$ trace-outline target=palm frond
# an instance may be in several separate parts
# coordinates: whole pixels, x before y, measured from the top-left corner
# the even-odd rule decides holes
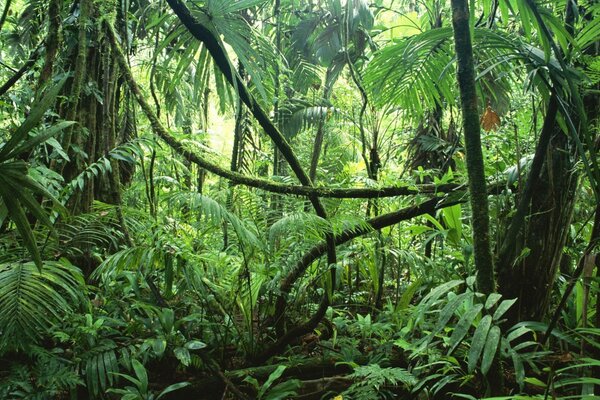
[[[43,262],[43,267],[40,272],[34,262],[0,264],[0,332],[0,354],[10,350],[22,349],[38,341],[49,328],[63,320],[66,316],[74,310],[73,304],[80,304],[84,301],[85,287],[84,281],[81,271],[64,259],[57,262],[47,261]]]
[[[137,246],[128,248],[111,255],[105,259],[91,275],[91,279],[99,279],[103,281],[111,280],[123,271],[139,271],[143,273],[147,273],[151,271],[158,265],[164,265],[164,252],[159,247],[145,246]]]
[[[184,191],[165,197],[165,200],[176,207],[186,207],[192,211],[201,211],[206,218],[216,226],[220,226],[224,223],[228,223],[233,227],[239,242],[243,245],[250,245],[251,247],[262,248],[262,242],[258,239],[257,234],[250,229],[243,221],[218,202],[211,198],[196,192],[182,192]]]
[[[319,217],[314,214],[302,212],[297,212],[285,216],[273,224],[269,230],[269,242],[272,247],[284,238],[295,240],[300,236],[306,240],[312,239],[315,241],[323,239],[326,233],[331,232],[332,228],[329,222]]]
[[[274,71],[273,64],[278,58],[277,52],[270,42],[259,32],[247,23],[239,11],[263,3],[255,0],[248,0],[236,2],[221,0],[208,1],[206,10],[194,13],[198,21],[215,32],[217,37],[221,39],[231,47],[246,71],[264,104],[270,104],[273,86],[273,76],[270,72]]]
[[[112,386],[119,371],[119,364],[117,359],[116,344],[110,340],[104,340],[104,343],[95,346],[90,352],[86,353],[84,358],[86,381],[87,387],[90,393],[93,397],[97,397],[108,388]]]
[[[333,107],[325,106],[318,106],[302,103],[293,104],[285,103],[281,107],[282,115],[282,129],[285,136],[289,139],[293,138],[300,132],[311,127],[318,126],[321,122],[323,124],[333,116],[339,115],[339,111]]]
[[[390,103],[395,104],[421,115],[424,110],[433,108],[437,103],[441,103],[442,99],[455,99],[455,94],[452,65],[455,59],[451,50],[452,32],[451,28],[440,28],[431,30],[396,42],[381,49],[369,64],[364,77],[365,87],[373,94],[373,98],[380,104]]]
[[[23,123],[14,131],[9,140],[0,147],[0,203],[17,228],[25,245],[39,269],[42,265],[42,260],[31,227],[24,210],[28,211],[40,222],[52,229],[52,224],[46,212],[31,193],[35,193],[51,199],[61,212],[65,210],[52,194],[28,175],[28,165],[23,161],[16,158],[71,125],[71,123],[63,122],[56,125],[29,139],[28,134],[40,123],[46,112],[53,104],[66,80],[66,76],[49,89],[41,99],[33,105],[30,113]]]
[[[399,106],[418,116],[442,102],[453,102],[456,98],[453,69],[455,60],[453,49],[452,30],[449,26],[424,32],[398,41],[381,49],[368,66],[365,76],[365,85],[379,104],[391,103]],[[546,58],[544,51],[524,42],[512,34],[486,29],[475,29],[474,55],[476,63],[478,90],[486,98],[502,102],[499,91],[509,91],[508,81],[514,77],[519,67],[524,66],[530,71],[530,80],[543,93],[547,92],[547,83],[550,79],[540,79],[541,74],[547,74],[555,81],[560,81],[567,77],[581,76],[573,69],[564,71],[555,58]]]

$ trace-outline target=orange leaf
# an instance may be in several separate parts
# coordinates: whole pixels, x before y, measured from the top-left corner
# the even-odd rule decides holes
[[[500,117],[498,115],[491,107],[488,103],[485,111],[480,120],[481,125],[484,130],[489,132],[493,130],[493,131],[497,130],[501,123]]]

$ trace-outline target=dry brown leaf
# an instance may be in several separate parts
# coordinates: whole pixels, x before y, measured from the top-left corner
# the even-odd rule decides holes
[[[493,131],[497,130],[501,123],[500,117],[498,115],[491,107],[490,104],[488,104],[485,111],[480,120],[481,125],[484,130],[489,132],[493,130]]]

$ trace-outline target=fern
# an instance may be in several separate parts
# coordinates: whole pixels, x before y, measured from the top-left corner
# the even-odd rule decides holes
[[[383,368],[376,364],[356,367],[353,373],[348,377],[356,381],[341,396],[359,400],[367,400],[385,398],[390,398],[390,394],[383,388],[386,386],[401,386],[406,389],[409,389],[417,383],[416,377],[406,370],[401,368]]]
[[[301,236],[306,239],[309,238],[319,240],[323,239],[325,234],[332,231],[331,226],[329,222],[313,214],[301,212],[297,212],[288,215],[282,218],[273,224],[269,230],[269,242],[272,247],[284,237],[296,237]]]
[[[281,117],[282,131],[288,140],[292,139],[303,130],[317,126],[321,123],[325,124],[331,117],[335,117],[340,115],[340,110],[329,106],[321,106],[315,105],[294,99],[283,103],[280,110]]]
[[[152,272],[156,265],[160,265],[164,263],[164,254],[160,248],[145,246],[138,246],[125,249],[117,252],[106,258],[98,268],[93,273],[91,276],[92,279],[100,279],[104,281],[110,280],[119,274],[124,271],[140,271],[144,273]]]
[[[229,223],[233,228],[241,244],[259,248],[263,247],[262,242],[258,239],[257,234],[250,229],[243,221],[225,207],[213,199],[196,192],[177,192],[172,195],[165,197],[165,201],[174,206],[183,208],[184,206],[193,211],[201,211],[210,222],[216,226],[220,226],[224,223]]]
[[[128,142],[115,147],[105,156],[99,158],[95,162],[91,163],[78,175],[65,185],[60,198],[63,203],[67,201],[77,189],[83,190],[87,181],[91,181],[95,178],[109,173],[112,169],[110,160],[113,159],[129,163],[135,163],[134,156],[142,157],[144,152],[144,147],[151,146],[151,142],[147,139],[139,138],[132,141]]]
[[[31,347],[32,354],[36,359],[33,366],[29,367],[25,365],[18,364],[12,367],[9,375],[0,382],[0,398],[9,399],[46,400],[52,398],[58,398],[67,391],[71,390],[83,384],[75,369],[68,361],[60,358],[55,354],[41,348]]]
[[[377,53],[368,67],[365,76],[365,87],[373,93],[379,104],[394,103],[410,111],[409,115],[421,116],[427,110],[431,109],[442,101],[453,102],[456,96],[453,72],[455,57],[451,46],[453,41],[451,27],[444,27],[424,32],[396,42],[385,47]],[[544,80],[537,79],[537,74],[546,72],[557,77],[565,74],[554,58],[547,63],[543,51],[526,44],[512,35],[486,29],[475,29],[474,46],[479,90],[486,97],[500,103],[505,102],[505,93],[510,89],[508,80],[517,72],[517,66],[526,65],[532,72],[533,81],[545,91]],[[572,70],[566,73],[573,74]]]
[[[83,301],[85,294],[85,286],[81,271],[64,259],[58,262],[45,261],[40,272],[33,262],[0,264],[0,329],[3,333],[0,337],[0,354],[10,350],[18,350],[38,341],[49,328],[63,320],[69,314],[74,311],[72,304],[79,304]]]

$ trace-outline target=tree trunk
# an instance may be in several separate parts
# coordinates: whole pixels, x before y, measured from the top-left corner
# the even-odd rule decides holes
[[[575,166],[578,154],[573,138],[563,131],[554,118],[557,111],[555,95],[550,98],[546,120],[540,138],[542,142],[546,128],[551,132],[540,177],[530,175],[524,189],[531,187],[531,201],[525,197],[529,217],[524,221],[522,230],[515,229],[508,233],[508,238],[515,237],[514,245],[504,243],[499,256],[499,289],[505,298],[518,298],[516,305],[511,308],[507,314],[509,324],[524,320],[542,320],[548,312],[556,274],[561,263],[563,250],[568,236],[575,202],[578,176]],[[589,131],[591,131],[600,113],[599,96],[591,90],[582,100]],[[566,30],[572,35],[575,19],[571,4],[568,3],[565,20]],[[574,115],[571,118],[578,130],[582,130],[582,116]],[[587,51],[595,55],[598,51],[597,46],[593,46]],[[546,127],[547,120],[552,122],[551,127]],[[524,213],[520,206],[516,213]],[[571,110],[576,107],[566,107]]]
[[[55,61],[60,42],[59,37],[59,33],[61,21],[61,1],[57,0],[51,0],[48,6],[48,33],[45,42],[46,51],[44,65],[40,73],[38,81],[38,88],[41,88],[52,76]]]
[[[500,291],[505,298],[518,298],[519,300],[508,315],[510,323],[526,320],[541,320],[547,313],[556,273],[561,261],[563,249],[568,233],[575,200],[575,190],[577,186],[577,175],[573,168],[573,155],[569,145],[569,140],[559,127],[555,125],[554,134],[549,145],[541,176],[533,182],[533,193],[529,210],[529,217],[512,250],[512,257],[507,257],[499,267],[499,283]]]
[[[452,0],[452,16],[458,67],[457,76],[460,92],[464,133],[470,196],[470,201],[472,213],[473,240],[475,265],[477,272],[477,286],[479,291],[488,294],[495,291],[495,284],[493,260],[491,252],[489,230],[488,202],[481,144],[479,118],[475,82],[475,77],[472,46],[469,27],[469,13],[467,0]]]

